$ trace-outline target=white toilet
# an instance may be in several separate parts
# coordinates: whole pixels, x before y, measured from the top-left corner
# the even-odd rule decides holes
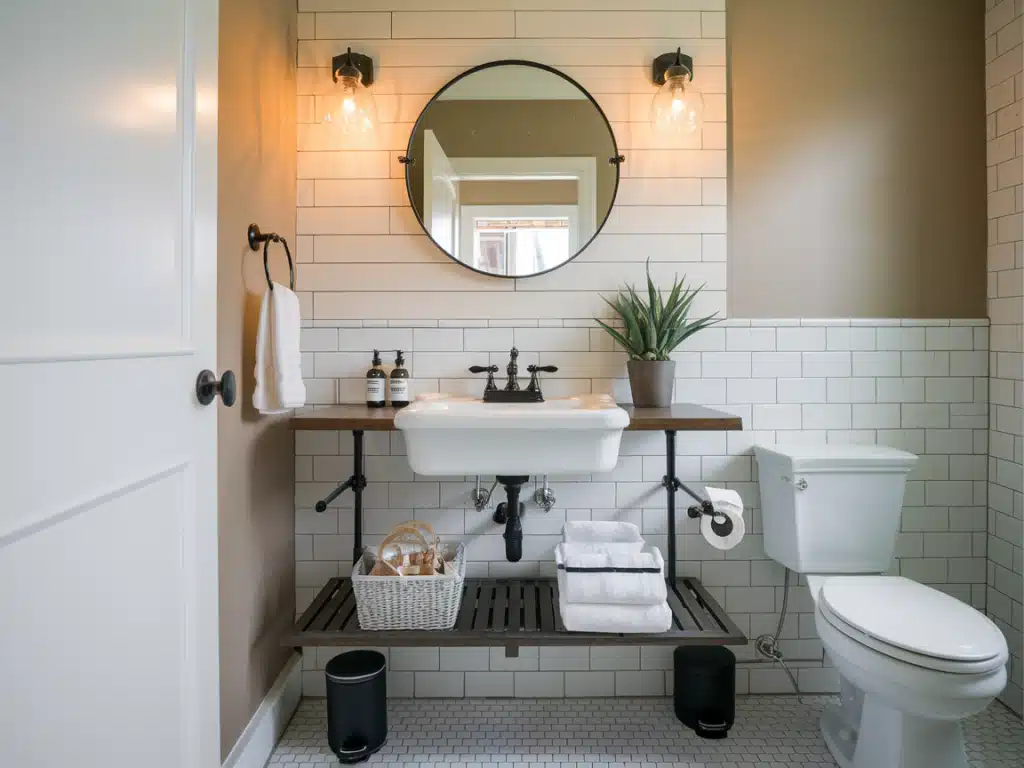
[[[905,451],[880,446],[824,445],[755,448],[760,482],[766,555],[807,578],[816,607],[815,624],[825,649],[841,676],[842,703],[822,716],[823,739],[842,768],[967,768],[960,720],[984,710],[1006,685],[1007,641],[992,621],[970,606],[939,591],[902,577],[880,575],[890,567],[899,524],[906,477],[918,459]]]

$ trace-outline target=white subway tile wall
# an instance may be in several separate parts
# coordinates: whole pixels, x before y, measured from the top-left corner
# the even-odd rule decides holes
[[[1005,633],[1011,650],[1010,682],[1001,699],[1019,714],[1024,713],[1024,648],[1022,644],[1024,621],[1024,444],[1022,429],[1024,364],[1022,346],[1024,315],[1024,246],[1021,221],[1024,208],[1024,189],[1021,185],[1024,168],[1024,132],[1021,119],[1024,84],[1024,48],[1021,44],[1024,5],[1018,0],[987,0],[986,26],[989,250],[988,255],[988,292],[991,323],[989,481],[987,568],[987,613]]]
[[[724,553],[709,546],[683,510],[677,512],[679,572],[699,577],[749,637],[774,630],[782,598],[782,568],[764,555],[756,463],[751,452],[754,443],[881,443],[905,448],[922,456],[908,484],[896,558],[890,570],[932,585],[982,608],[986,590],[987,321],[943,320],[941,325],[906,324],[807,320],[752,321],[731,319],[677,351],[676,399],[720,408],[743,416],[745,432],[680,434],[676,471],[692,485],[717,484],[738,490],[748,507],[748,535],[736,549]],[[527,500],[523,563],[506,563],[501,528],[470,504],[474,477],[421,478],[408,469],[401,433],[366,433],[365,544],[374,545],[397,523],[413,517],[430,521],[444,537],[466,542],[470,576],[553,576],[553,549],[566,519],[628,520],[641,526],[645,538],[665,550],[667,527],[663,488],[664,437],[659,433],[625,433],[618,467],[609,474],[550,478],[558,506],[546,514]],[[504,362],[511,343],[519,344],[532,359],[565,367],[543,379],[546,392],[614,392],[623,400],[630,398],[623,357],[604,343],[603,333],[581,318],[542,328],[479,319],[457,327],[403,327],[402,321],[390,320],[387,328],[319,327],[303,341],[317,371],[324,357],[333,376],[322,379],[331,402],[360,399],[371,348],[396,340],[405,345],[415,393],[446,391],[480,392],[484,381],[465,370],[475,362]],[[503,649],[390,649],[393,695],[523,697],[664,695],[670,683],[671,657],[668,648],[636,647],[522,648],[518,658],[505,658]],[[348,573],[352,540],[351,494],[343,494],[324,515],[315,515],[311,506],[351,472],[351,434],[298,432],[296,446],[300,471],[296,487],[298,607],[302,611],[329,576]],[[838,683],[815,633],[809,592],[800,584],[790,599],[793,613],[783,631],[783,650],[799,669],[801,684],[813,691],[834,691]],[[740,660],[752,668],[738,678],[743,692],[790,692],[789,678],[779,670],[763,669],[749,646],[736,649]],[[306,655],[306,693],[323,694],[322,666],[331,649]],[[874,375],[849,376],[856,355],[893,355]],[[949,376],[951,355],[978,353],[981,367],[964,376]],[[922,372],[922,355],[939,362]],[[878,350],[880,340],[898,350]],[[339,355],[352,362],[337,366]]]

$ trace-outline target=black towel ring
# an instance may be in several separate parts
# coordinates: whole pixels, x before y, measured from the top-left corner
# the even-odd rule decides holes
[[[287,240],[275,233],[262,233],[256,223],[248,226],[247,234],[248,242],[251,250],[258,251],[260,243],[263,243],[263,256],[264,268],[269,290],[273,291],[273,283],[270,275],[268,259],[268,250],[270,242],[278,242],[283,245],[288,261],[290,275],[289,286],[294,292],[295,286],[294,266]]]

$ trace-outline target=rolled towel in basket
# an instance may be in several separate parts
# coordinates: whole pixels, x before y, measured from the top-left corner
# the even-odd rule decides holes
[[[672,613],[666,601],[656,605],[639,606],[615,605],[569,604],[560,596],[559,609],[566,630],[576,632],[623,633],[657,633],[669,630],[672,622]]]
[[[666,601],[667,591],[664,575],[664,560],[656,547],[649,552],[632,553],[615,551],[579,551],[574,545],[562,543],[555,548],[558,584],[560,596],[567,604],[655,605]]]
[[[631,523],[615,521],[568,521],[563,527],[563,542],[584,545],[592,549],[613,548],[620,551],[639,552],[644,547],[644,541],[637,526]]]

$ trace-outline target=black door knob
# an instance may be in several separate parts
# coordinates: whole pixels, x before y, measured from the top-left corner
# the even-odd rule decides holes
[[[211,370],[202,370],[198,376],[196,382],[196,395],[199,403],[205,406],[213,402],[216,396],[220,395],[225,406],[231,407],[235,403],[237,391],[236,378],[232,371],[226,370],[219,381]]]

